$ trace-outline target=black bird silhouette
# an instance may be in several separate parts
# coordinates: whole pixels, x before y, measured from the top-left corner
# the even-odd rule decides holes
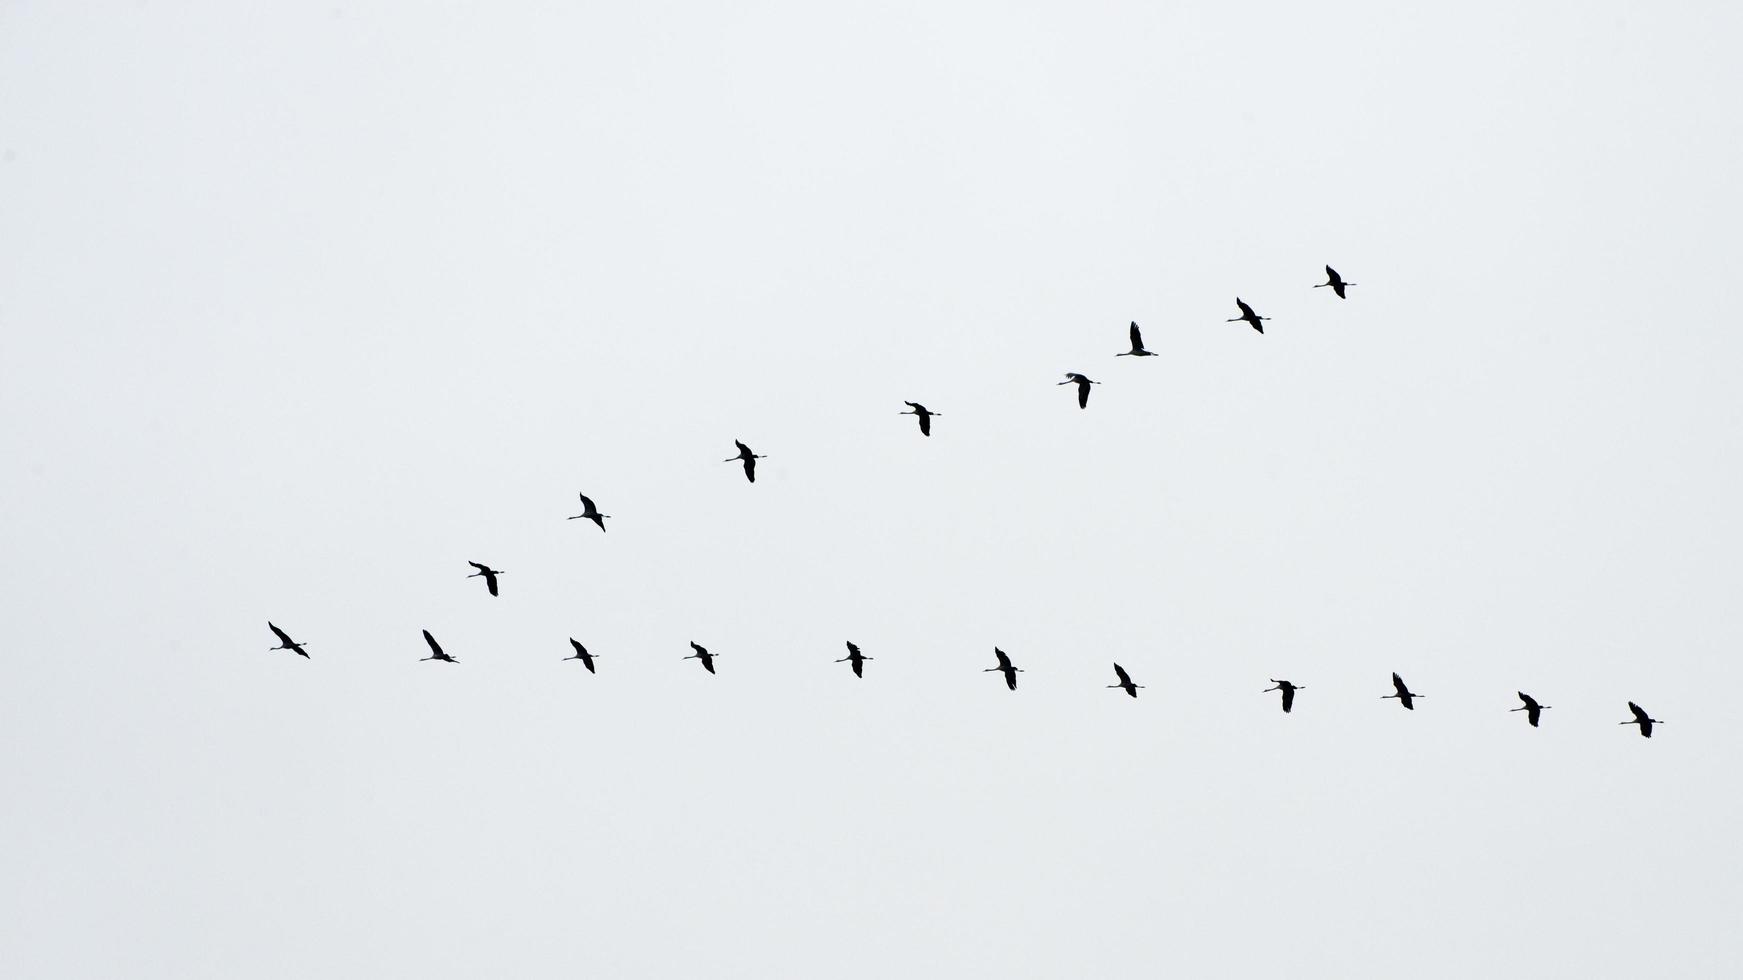
[[[579,497],[584,509],[583,514],[572,516],[566,519],[587,519],[593,521],[602,532],[606,530],[603,521],[610,516],[599,512],[593,500],[582,492]]]
[[[849,653],[848,657],[833,661],[837,663],[849,662],[852,670],[856,677],[863,677],[863,664],[865,660],[876,659],[863,656],[857,645],[849,640],[846,644]]]
[[[1344,281],[1334,268],[1327,265],[1325,269],[1329,280],[1325,283],[1318,284],[1313,288],[1331,287],[1339,298],[1346,298],[1345,289],[1356,284]]]
[[[711,674],[715,674],[714,659],[715,655],[711,654],[707,649],[692,641],[690,643],[695,652],[682,659],[699,659],[706,670]]]
[[[1132,698],[1137,698],[1137,690],[1144,685],[1134,685],[1126,670],[1116,662],[1113,667],[1120,682],[1114,685],[1108,685],[1109,688],[1121,688]]]
[[[1257,315],[1250,306],[1237,296],[1236,303],[1241,312],[1241,316],[1229,319],[1224,322],[1247,322],[1257,331],[1263,334],[1262,321],[1273,319]]]
[[[1287,713],[1291,712],[1296,690],[1304,689],[1304,686],[1294,684],[1286,680],[1270,679],[1275,686],[1262,692],[1281,691],[1281,703],[1283,712]]]
[[[1538,727],[1542,710],[1546,710],[1552,706],[1542,706],[1532,697],[1522,692],[1516,692],[1519,698],[1523,703],[1523,707],[1508,710],[1513,711],[1526,711],[1527,719],[1531,727]]]
[[[571,637],[569,641],[575,652],[574,656],[563,658],[565,661],[573,659],[582,661],[585,668],[591,673],[596,673],[594,661],[595,656],[589,653],[583,645]]]
[[[1663,721],[1651,718],[1645,710],[1630,700],[1628,707],[1634,716],[1634,720],[1618,723],[1625,725],[1638,725],[1642,736],[1648,738],[1652,737],[1652,729],[1655,724],[1663,724]]]
[[[467,563],[479,571],[465,577],[481,577],[485,579],[490,596],[499,596],[497,577],[504,572],[490,568],[480,563],[470,561]]]
[[[1093,381],[1080,373],[1068,372],[1065,377],[1069,380],[1057,383],[1061,385],[1076,383],[1078,390],[1078,401],[1080,409],[1086,408],[1091,384],[1100,384],[1100,382]]]
[[[995,655],[998,661],[998,667],[984,669],[983,672],[990,672],[997,671],[1003,673],[1008,689],[1015,690],[1017,685],[1015,674],[1019,672],[1023,672],[1021,668],[1015,668],[1006,653],[995,647]]]
[[[452,663],[458,663],[458,661],[446,654],[431,633],[426,629],[422,631],[424,638],[432,651],[432,656],[420,659],[421,661],[437,660]]]
[[[903,402],[914,410],[898,414],[916,415],[920,430],[924,436],[930,436],[931,418],[936,415],[941,415],[941,413],[932,412],[920,404],[908,401]]]
[[[1403,707],[1409,710],[1414,710],[1413,699],[1425,696],[1419,694],[1415,694],[1408,690],[1402,678],[1395,672],[1391,675],[1396,694],[1383,696],[1383,699],[1398,698]]]
[[[269,621],[269,628],[277,637],[280,641],[280,646],[269,648],[269,650],[290,650],[306,658],[310,658],[304,649],[304,645],[294,641],[282,630],[274,625]]]
[[[1132,349],[1118,354],[1115,356],[1157,356],[1153,353],[1144,348],[1139,327],[1136,321],[1131,321],[1129,329],[1129,337]]]
[[[747,480],[751,483],[755,483],[755,459],[768,458],[762,455],[754,454],[750,448],[740,441],[734,440],[739,452],[737,456],[726,459],[722,462],[742,461]]]

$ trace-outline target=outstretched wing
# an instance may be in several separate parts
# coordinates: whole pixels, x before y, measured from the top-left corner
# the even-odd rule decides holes
[[[282,630],[269,621],[269,629],[274,633],[281,643],[288,646],[293,645],[294,641]]]
[[[593,501],[586,495],[583,492],[579,497],[585,512],[589,514],[595,513],[597,509]]]
[[[1134,351],[1144,349],[1139,326],[1135,321],[1131,321],[1129,329],[1129,335],[1131,344]]]
[[[861,656],[861,652],[855,643],[847,640],[846,645],[851,658],[858,658]]]
[[[704,656],[708,655],[708,651],[705,648],[693,641],[689,642],[697,656]]]
[[[499,596],[497,575],[493,573],[488,573],[484,576],[486,580],[488,591],[491,596]]]
[[[1647,712],[1634,702],[1630,701],[1628,707],[1638,723],[1644,724],[1650,722],[1651,720]]]
[[[1255,316],[1252,308],[1241,299],[1237,298],[1236,302],[1238,307],[1241,312],[1243,318],[1251,318]]]
[[[445,655],[440,645],[429,631],[426,628],[423,632],[423,636],[434,655],[440,657]]]
[[[486,573],[490,571],[488,566],[475,562],[469,560],[468,564],[476,569],[481,573]]]
[[[998,669],[1007,670],[1011,668],[1012,664],[1007,654],[999,648],[995,647],[995,656],[997,659],[999,667]]]
[[[1121,685],[1128,685],[1132,683],[1127,671],[1120,665],[1115,662],[1114,668]]]

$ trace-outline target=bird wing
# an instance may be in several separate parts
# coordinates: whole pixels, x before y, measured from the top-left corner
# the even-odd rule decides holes
[[[426,628],[423,632],[424,638],[435,655],[440,656],[444,655],[442,648],[430,632]]]
[[[1282,696],[1282,707],[1285,712],[1289,712],[1292,706],[1294,694],[1294,688],[1292,686],[1281,688]]]
[[[1129,337],[1134,351],[1142,349],[1143,345],[1139,325],[1132,321],[1129,328]]]
[[[473,561],[469,561],[468,564],[479,570],[480,573],[487,573],[491,570],[487,566]]]
[[[571,637],[569,640],[577,655],[585,657],[587,654],[586,648],[580,643]]]
[[[744,467],[748,482],[755,483],[755,472],[756,462],[754,457],[747,456],[744,460]]]
[[[1631,712],[1640,723],[1645,723],[1651,720],[1647,712],[1635,703],[1630,701],[1628,705]]]
[[[857,645],[850,641],[846,641],[846,646],[849,652],[850,656],[856,658],[861,656],[860,650]]]
[[[1398,673],[1394,672],[1392,675],[1392,681],[1396,692],[1401,696],[1408,693],[1407,687]]]
[[[1241,299],[1237,298],[1236,303],[1241,312],[1244,317],[1254,317],[1253,309]]]
[[[1523,692],[1516,692],[1519,698],[1527,709],[1536,708],[1538,704],[1535,699]]]
[[[579,495],[580,501],[583,505],[585,512],[592,513],[596,511],[596,507],[593,501],[583,493]]]
[[[921,412],[917,413],[918,417],[919,428],[922,432],[923,436],[929,436],[930,432],[930,413]]]
[[[1126,670],[1120,665],[1115,662],[1114,668],[1121,685],[1126,685],[1131,684],[1131,680]]]
[[[995,647],[995,655],[999,665],[999,669],[1009,669],[1012,665],[1008,655],[1000,649]]]
[[[493,573],[487,573],[485,576],[489,594],[493,596],[499,596],[497,576]]]
[[[1336,282],[1340,280],[1340,277],[1336,270],[1328,265],[1325,267],[1328,277],[1332,282]]]
[[[290,645],[294,642],[284,631],[277,627],[269,621],[269,628],[283,644]]]
[[[741,456],[750,455],[752,450],[741,441],[735,439],[735,444]]]
[[[709,653],[705,648],[691,640],[690,644],[698,656],[705,656]]]

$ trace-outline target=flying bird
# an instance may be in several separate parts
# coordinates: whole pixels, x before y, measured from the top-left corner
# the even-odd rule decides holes
[[[714,659],[715,655],[711,654],[707,649],[692,641],[690,643],[695,652],[682,659],[699,659],[706,670],[711,674],[715,674]]]
[[[1634,716],[1634,720],[1618,723],[1625,725],[1638,725],[1642,736],[1648,738],[1652,737],[1652,729],[1654,724],[1663,724],[1664,722],[1651,718],[1645,710],[1630,700],[1628,707]]]
[[[1100,384],[1100,382],[1093,381],[1080,373],[1068,372],[1066,376],[1067,380],[1056,384],[1062,385],[1075,383],[1077,386],[1079,409],[1086,408],[1091,384]]]
[[[1522,692],[1516,692],[1519,698],[1523,703],[1523,707],[1508,710],[1513,711],[1526,711],[1529,725],[1535,728],[1539,726],[1541,711],[1553,707],[1540,705],[1533,697]]]
[[[1383,699],[1398,698],[1403,707],[1409,710],[1414,710],[1413,699],[1424,696],[1409,691],[1402,678],[1395,671],[1391,677],[1396,694],[1383,696]]]
[[[467,563],[479,571],[465,577],[484,577],[490,596],[499,596],[497,577],[504,572],[490,568],[483,564],[471,561]]]
[[[269,621],[269,628],[280,641],[280,646],[269,648],[269,650],[290,650],[306,658],[310,658],[304,649],[304,645],[294,641],[282,630],[274,625]]]
[[[1357,284],[1344,281],[1335,269],[1327,265],[1325,269],[1328,276],[1328,281],[1317,285],[1313,288],[1331,287],[1340,299],[1346,298],[1345,288]]]
[[[924,406],[914,402],[904,401],[914,411],[902,412],[898,414],[913,415],[917,417],[919,428],[923,436],[929,436],[931,427],[931,417],[942,414],[928,410]]]
[[[837,663],[849,662],[852,670],[856,677],[863,677],[863,664],[865,660],[876,659],[863,656],[857,645],[849,640],[846,644],[849,653],[848,657],[833,661]]]
[[[1157,356],[1153,353],[1144,348],[1139,327],[1136,321],[1131,321],[1129,329],[1129,337],[1132,349],[1118,354],[1115,356]]]
[[[1241,312],[1241,316],[1229,319],[1224,322],[1238,322],[1243,321],[1249,323],[1257,331],[1263,334],[1262,321],[1273,319],[1257,315],[1250,306],[1237,296],[1236,303]]]
[[[439,644],[426,628],[423,632],[424,638],[432,651],[432,657],[421,658],[420,662],[434,660],[454,663],[459,662],[445,653]]]
[[[1281,691],[1281,704],[1283,712],[1288,713],[1292,710],[1295,692],[1305,688],[1285,680],[1271,679],[1274,687],[1266,689],[1261,693],[1268,693],[1272,691]]]
[[[583,493],[578,494],[584,510],[583,514],[572,516],[566,519],[587,519],[593,521],[601,531],[605,531],[604,519],[610,517],[599,512],[593,500]]]
[[[575,652],[574,656],[563,658],[565,660],[580,660],[589,673],[596,673],[594,661],[595,657],[580,643],[571,637],[569,641]]]
[[[768,458],[762,455],[754,454],[750,448],[740,441],[734,440],[739,451],[737,456],[722,461],[727,462],[742,461],[747,480],[751,483],[755,483],[755,459]]]
[[[1132,698],[1137,698],[1137,690],[1144,685],[1134,685],[1126,670],[1116,662],[1113,667],[1120,682],[1114,685],[1108,685],[1109,688],[1121,688]]]
[[[1008,689],[1015,690],[1017,685],[1015,674],[1019,672],[1023,672],[1021,668],[1015,668],[1006,653],[995,647],[995,655],[998,661],[998,667],[984,669],[983,672],[990,672],[997,671],[1003,673]]]

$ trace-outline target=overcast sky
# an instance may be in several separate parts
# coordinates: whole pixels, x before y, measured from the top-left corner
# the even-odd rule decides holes
[[[1740,958],[1740,486],[1739,7],[1715,3],[443,4],[7,3],[0,4],[0,705],[0,974],[26,978],[593,977],[1723,976]],[[1619,725],[1632,698],[1667,723],[1650,741]],[[1026,670],[1015,693],[986,672],[996,643]],[[753,486],[726,459],[736,437],[766,455]],[[1238,294],[1272,319],[1264,335],[1225,321]],[[1413,714],[1382,698],[1396,669],[1425,697]],[[312,660],[270,652],[269,618],[309,645]],[[1510,712],[1520,689],[1553,706],[1537,731]],[[1275,676],[1305,685],[1290,716],[1263,690]],[[505,569],[500,599],[466,576],[470,560]],[[1135,318],[1158,357],[1115,359]],[[611,516],[608,534],[575,520],[581,490]],[[1328,262],[1356,284],[1345,301],[1314,287]],[[862,681],[834,662],[851,639],[873,658]],[[1136,702],[1107,689],[1117,659],[1145,688]],[[597,675],[562,661],[572,635],[600,656]],[[694,639],[720,655],[716,677],[681,659]],[[461,663],[420,664],[427,627]],[[1080,412],[1064,371],[1102,381]],[[922,439],[903,400],[943,413]]]

